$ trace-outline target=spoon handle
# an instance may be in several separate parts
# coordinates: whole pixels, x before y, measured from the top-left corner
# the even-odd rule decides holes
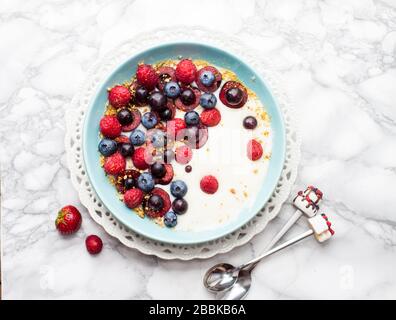
[[[311,229],[295,237],[268,251],[245,264],[241,265],[239,269],[243,269],[250,265],[250,264],[254,264],[258,262],[264,258],[277,252],[296,243],[310,236],[314,233]]]

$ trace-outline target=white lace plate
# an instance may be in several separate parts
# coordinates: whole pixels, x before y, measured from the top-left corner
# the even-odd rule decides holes
[[[297,168],[300,156],[300,138],[295,125],[296,117],[292,108],[287,98],[279,89],[276,73],[269,68],[269,63],[252,49],[243,44],[236,38],[219,33],[200,28],[177,28],[173,27],[169,29],[154,30],[131,39],[110,52],[93,66],[87,74],[87,78],[76,94],[66,115],[66,133],[65,142],[68,162],[72,183],[78,192],[81,203],[87,208],[92,218],[110,234],[118,239],[126,246],[136,249],[145,254],[154,255],[163,259],[175,259],[188,260],[197,258],[206,259],[218,254],[227,252],[250,241],[252,237],[264,230],[267,225],[279,212],[282,205],[289,195],[297,174]],[[282,111],[284,119],[286,132],[286,155],[283,171],[276,187],[270,199],[257,215],[246,224],[237,230],[221,238],[209,242],[191,245],[175,245],[156,241],[145,237],[127,228],[116,220],[103,204],[97,195],[90,182],[85,169],[82,148],[82,129],[86,110],[95,91],[107,74],[130,56],[147,48],[168,42],[176,42],[179,41],[190,41],[199,42],[218,47],[231,53],[245,61],[261,75],[265,80]]]

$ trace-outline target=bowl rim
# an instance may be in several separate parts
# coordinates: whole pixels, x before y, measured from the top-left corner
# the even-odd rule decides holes
[[[177,245],[184,245],[198,244],[213,241],[233,232],[240,228],[254,218],[267,203],[275,189],[281,176],[285,160],[286,152],[286,138],[285,125],[282,111],[277,100],[265,79],[258,73],[243,59],[236,56],[231,52],[219,48],[213,45],[202,42],[190,41],[170,41],[154,46],[146,47],[139,51],[135,52],[117,64],[115,68],[111,69],[108,73],[98,84],[94,93],[91,97],[84,118],[82,136],[83,159],[86,169],[87,176],[99,198],[115,219],[121,223],[124,227],[152,240]],[[260,202],[260,209],[254,210],[248,215],[242,218],[240,213],[239,217],[230,223],[218,229],[205,230],[197,233],[202,234],[213,234],[198,240],[194,238],[190,239],[183,238],[179,239],[175,237],[171,239],[147,232],[138,228],[131,227],[129,223],[115,213],[118,210],[110,203],[103,201],[102,191],[96,188],[97,184],[90,166],[88,159],[86,144],[86,139],[89,126],[87,123],[94,108],[94,103],[101,91],[106,89],[105,84],[131,60],[148,51],[158,50],[165,47],[176,46],[184,46],[187,45],[205,47],[229,56],[234,60],[240,62],[246,68],[259,78],[268,94],[272,98],[275,110],[279,117],[279,124],[280,128],[278,134],[281,134],[280,142],[282,143],[282,150],[279,156],[279,168],[272,186]],[[225,230],[222,232],[216,232],[216,230]],[[154,224],[151,220],[146,222]]]

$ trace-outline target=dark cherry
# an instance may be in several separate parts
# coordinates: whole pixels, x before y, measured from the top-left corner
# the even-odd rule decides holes
[[[147,89],[143,87],[138,87],[136,90],[135,94],[135,98],[137,102],[142,104],[147,102],[148,95],[149,93]]]
[[[126,180],[125,178],[124,185],[125,189],[128,189],[126,190],[133,188],[135,185],[135,180],[132,178],[127,178]]]
[[[130,143],[123,143],[120,148],[120,152],[123,157],[131,156],[134,152],[134,146]]]
[[[237,88],[230,88],[226,93],[226,100],[232,105],[236,105],[238,104],[242,101],[243,97],[243,91],[239,88],[235,87]]]
[[[133,116],[130,110],[123,108],[117,112],[117,118],[121,125],[125,126],[131,124],[133,121]]]
[[[172,111],[168,108],[167,108],[163,110],[159,113],[161,120],[162,120],[166,121],[171,119],[172,117]]]
[[[248,116],[244,118],[243,123],[244,128],[249,129],[253,129],[257,127],[257,119],[255,117],[251,116]]]
[[[173,159],[174,161],[175,155],[174,151],[170,150],[171,149],[167,149],[164,151],[163,158],[163,159],[165,163],[170,163]]]
[[[188,209],[188,204],[186,200],[182,198],[178,198],[180,199],[175,199],[172,204],[172,208],[175,213],[180,214],[184,214]]]
[[[166,172],[166,170],[165,165],[159,162],[155,162],[152,166],[151,164],[151,171],[152,175],[156,178],[163,178],[165,176]]]
[[[152,195],[148,200],[148,202],[147,203],[149,208],[155,211],[159,211],[163,208],[164,204],[164,202],[161,196],[157,195]]]
[[[185,172],[188,173],[190,173],[192,170],[192,166],[191,165],[187,165],[185,168]]]
[[[194,91],[190,89],[185,89],[181,94],[180,98],[184,105],[190,105],[195,101],[196,97]]]
[[[149,97],[148,98],[148,102],[151,107],[152,107],[153,111],[158,111],[163,110],[166,105],[167,101],[167,99],[165,95],[161,92],[157,91],[152,93],[151,93]]]

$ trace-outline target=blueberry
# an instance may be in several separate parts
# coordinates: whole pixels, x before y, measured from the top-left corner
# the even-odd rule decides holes
[[[163,154],[163,160],[164,162],[169,164],[173,159],[174,161],[175,155],[174,151],[170,149],[166,149]]]
[[[154,147],[159,148],[164,147],[166,143],[166,137],[164,132],[160,130],[156,130],[153,134],[151,138],[151,143],[152,143]]]
[[[255,117],[252,116],[248,116],[244,118],[243,123],[244,128],[248,129],[252,129],[256,128],[257,124],[257,121]]]
[[[188,106],[189,105],[190,105],[195,101],[196,97],[194,91],[190,89],[185,89],[181,94],[180,98],[183,104]]]
[[[162,178],[164,177],[166,173],[166,169],[164,165],[165,164],[163,164],[159,162],[155,162],[152,166],[151,164],[151,171],[152,175],[156,178]]]
[[[235,105],[239,104],[242,101],[243,97],[243,93],[241,89],[237,87],[233,88],[231,88],[226,91],[226,99],[230,104]]]
[[[214,83],[215,79],[215,76],[212,71],[206,70],[200,74],[200,81],[204,86],[209,87]]]
[[[136,129],[131,133],[130,138],[131,143],[135,146],[140,146],[144,144],[145,140],[145,133],[142,131],[138,129]]]
[[[133,155],[134,151],[134,146],[130,143],[123,143],[120,148],[120,152],[123,157],[127,157]]]
[[[164,201],[161,196],[157,195],[151,195],[147,202],[148,207],[153,210],[155,211],[159,211],[163,208],[164,204]]]
[[[175,98],[179,96],[180,94],[180,87],[178,84],[178,83],[172,81],[167,83],[166,84],[164,87],[164,92],[167,97],[171,98]]]
[[[150,192],[154,187],[154,180],[151,174],[146,172],[145,172],[141,174],[140,175],[137,180],[137,184],[138,188],[145,192]]]
[[[177,198],[181,198],[184,197],[187,192],[188,189],[186,183],[180,180],[176,180],[172,182],[170,186],[170,190],[172,195]]]
[[[187,125],[195,125],[199,124],[200,119],[199,114],[195,111],[190,111],[186,113],[185,112],[184,119]]]
[[[164,223],[167,227],[171,228],[175,226],[176,226],[177,222],[177,216],[174,212],[170,211],[164,215]]]
[[[119,120],[120,124],[124,126],[127,125],[131,124],[133,121],[133,116],[130,110],[123,108],[124,109],[120,109],[117,113],[117,119]]]
[[[215,107],[217,102],[217,99],[215,95],[211,93],[205,93],[201,95],[200,102],[201,106],[206,109],[211,109]]]
[[[132,178],[127,178],[126,180],[125,178],[124,185],[125,189],[129,190],[130,189],[134,187],[135,185],[135,180]]]
[[[165,110],[160,111],[160,113],[159,114],[161,119],[165,121],[170,120],[172,117],[172,111],[168,108],[163,109]]]
[[[114,140],[108,139],[107,140],[106,138],[101,140],[98,146],[99,152],[104,156],[109,156],[113,154],[117,151],[117,144]]]
[[[138,89],[137,87],[135,94],[135,98],[137,102],[142,104],[147,102],[148,97],[148,93],[149,93],[147,89],[143,87],[139,87]]]
[[[148,112],[144,113],[141,119],[141,121],[144,127],[145,127],[148,129],[153,128],[158,122],[158,120],[156,114],[152,112]]]
[[[159,111],[163,109],[166,105],[167,101],[166,97],[162,92],[156,91],[152,93],[151,93],[149,97],[148,98],[148,102],[154,111]]]
[[[173,209],[175,213],[180,214],[184,214],[188,209],[188,204],[186,200],[182,198],[178,199],[175,199],[172,204],[172,209]]]

